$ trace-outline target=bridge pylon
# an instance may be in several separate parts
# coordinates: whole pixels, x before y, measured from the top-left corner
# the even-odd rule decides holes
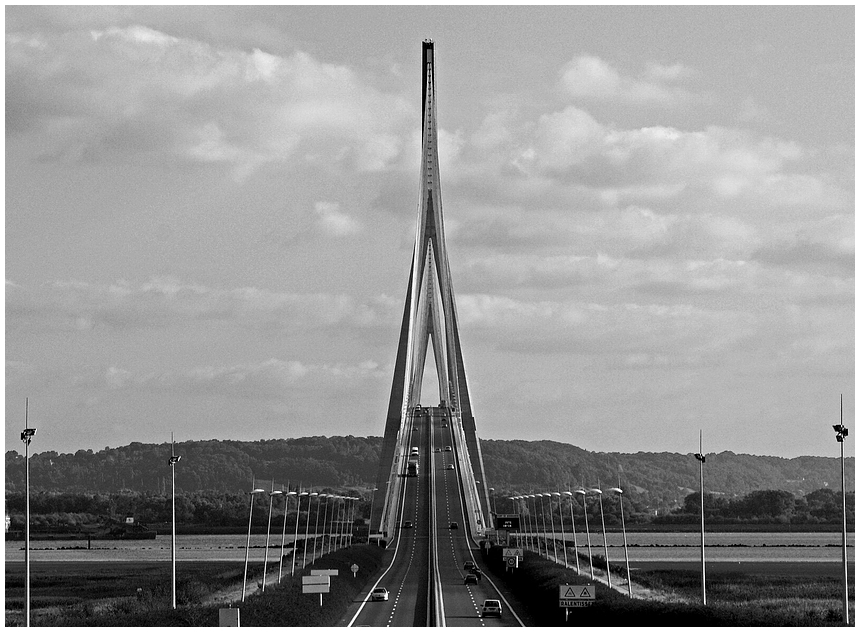
[[[422,154],[416,234],[385,428],[373,510],[371,515],[380,517],[371,527],[371,531],[390,535],[394,532],[403,473],[408,453],[414,410],[421,402],[421,391],[427,352],[432,347],[439,386],[439,406],[450,421],[472,533],[482,534],[488,525],[489,501],[482,457],[471,404],[461,349],[458,321],[444,233],[438,151],[435,88],[435,49],[432,40],[422,42]]]

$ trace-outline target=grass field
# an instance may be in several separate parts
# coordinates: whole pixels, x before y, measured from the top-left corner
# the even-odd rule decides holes
[[[218,626],[218,610],[226,604],[207,604],[208,596],[227,588],[241,587],[244,565],[233,562],[184,562],[177,566],[177,610],[170,608],[170,567],[166,564],[116,562],[108,563],[76,562],[31,564],[31,624],[35,626],[68,627],[119,626]],[[358,546],[339,550],[321,558],[308,568],[336,568],[340,575],[332,581],[331,594],[325,595],[326,609],[320,609],[318,595],[302,595],[300,572],[293,578],[286,576],[280,585],[269,585],[265,594],[248,595],[241,611],[241,625],[246,626],[326,626],[333,625],[379,565],[384,550],[375,546]],[[23,626],[24,564],[6,564],[6,627]],[[248,593],[262,575],[262,564],[249,564]],[[355,579],[349,569],[356,562],[360,568]]]

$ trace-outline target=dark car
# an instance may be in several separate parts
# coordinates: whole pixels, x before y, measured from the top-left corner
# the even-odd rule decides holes
[[[412,528],[413,526],[413,522],[411,521],[404,521],[402,525],[402,528]]]
[[[475,574],[470,573],[465,576],[464,580],[464,584],[466,585],[471,584],[477,584],[478,582],[478,578]]]
[[[469,560],[465,562],[464,561],[463,569],[466,570],[470,571],[476,568],[477,567],[474,561]]]
[[[456,522],[451,522],[449,526],[450,529],[458,529],[458,523]]]

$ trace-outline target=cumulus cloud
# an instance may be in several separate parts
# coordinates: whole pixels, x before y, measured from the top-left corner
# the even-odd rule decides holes
[[[243,51],[176,37],[140,25],[73,32],[49,39],[26,33],[10,33],[7,38],[7,123],[13,134],[29,134],[41,159],[102,161],[152,156],[159,160],[224,163],[240,178],[268,163],[297,160],[333,162],[361,172],[388,169],[401,159],[402,140],[408,133],[416,110],[400,96],[379,92],[348,67],[324,63],[301,51],[282,57],[259,50]]]
[[[315,204],[314,211],[317,217],[317,222],[322,231],[333,236],[346,236],[360,232],[360,225],[356,220],[340,210],[340,205],[336,203],[321,201]]]
[[[582,55],[570,61],[562,68],[559,85],[563,92],[572,97],[605,100],[613,99],[648,104],[672,104],[687,100],[691,97],[688,92],[672,84],[680,79],[691,76],[693,72],[681,64],[663,65],[653,62],[649,62],[639,78],[625,76],[605,61],[596,56]]]
[[[255,328],[324,327],[353,327],[365,329],[396,321],[401,301],[385,296],[373,297],[363,301],[344,294],[305,294],[274,292],[259,288],[220,289],[185,283],[168,277],[135,284],[122,280],[110,285],[81,282],[56,282],[37,287],[22,287],[13,291],[7,289],[7,327],[13,330],[38,329],[74,331],[104,326],[116,329],[194,327],[205,321],[224,321],[238,326]]]

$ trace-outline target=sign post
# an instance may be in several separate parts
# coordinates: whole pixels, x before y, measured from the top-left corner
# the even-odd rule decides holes
[[[586,607],[594,605],[596,597],[596,593],[595,586],[591,584],[583,585],[574,585],[566,584],[564,585],[559,585],[559,607],[565,608],[565,616],[567,621],[568,611],[569,608],[580,607]]]
[[[331,575],[311,575],[302,577],[302,592],[305,594],[320,593],[320,608],[323,604],[323,593],[330,593],[330,585]]]

